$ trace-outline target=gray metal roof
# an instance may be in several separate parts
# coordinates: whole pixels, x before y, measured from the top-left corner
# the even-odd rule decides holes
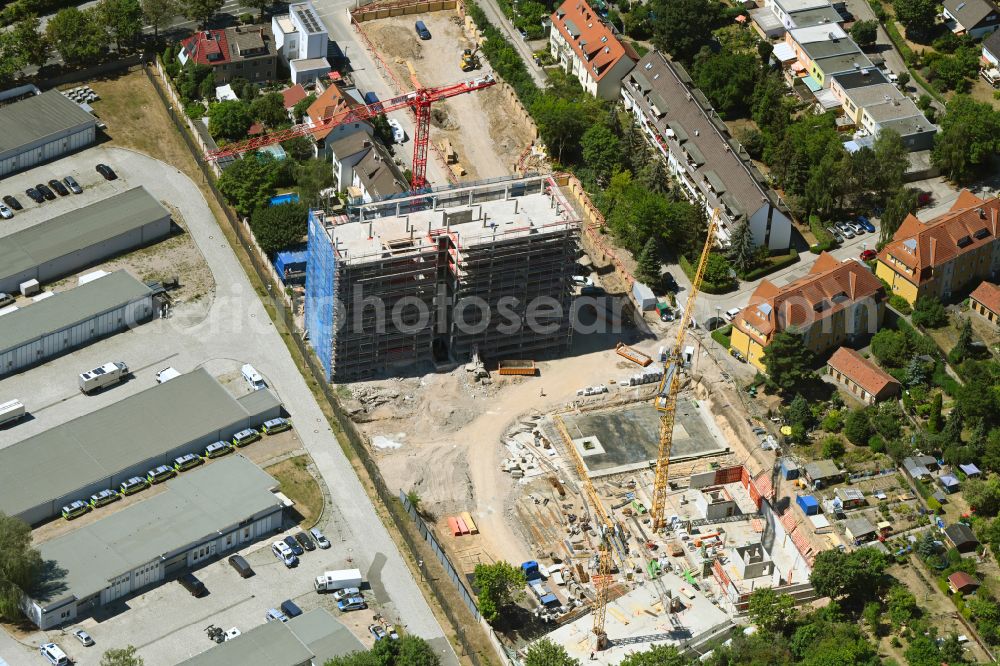
[[[804,466],[804,472],[811,480],[820,479],[837,476],[844,474],[839,469],[836,463],[831,460],[821,460],[815,462],[809,463]]]
[[[71,595],[81,599],[105,589],[115,577],[211,537],[218,537],[218,532],[236,525],[247,518],[281,505],[280,500],[269,490],[277,485],[276,480],[241,455],[235,455],[183,474],[167,482],[165,491],[38,546],[44,562],[51,562],[66,572],[60,581],[60,600]]]
[[[11,235],[0,237],[0,280],[16,275],[52,260],[118,236],[170,216],[169,211],[148,193],[144,187],[140,186],[55,217]]]
[[[77,104],[57,91],[52,90],[0,108],[0,154],[17,149],[26,144],[76,128],[88,125],[96,125],[96,119]]]
[[[248,412],[204,368],[200,368],[0,450],[0,511],[14,515],[97,482],[122,470],[196,440],[248,417]]]
[[[846,530],[849,531],[854,538],[868,534],[874,533],[876,531],[876,527],[865,517],[847,519],[844,524]]]
[[[89,320],[100,314],[141,299],[151,294],[151,289],[123,269],[69,290],[64,291],[0,317],[0,353],[22,346],[43,336]]]
[[[290,620],[286,626],[314,653],[317,663],[323,663],[335,657],[344,656],[352,652],[364,650],[365,646],[348,628],[341,623],[325,609],[318,608]],[[262,662],[260,666],[272,666]]]
[[[237,398],[237,402],[251,414],[265,413],[281,406],[281,400],[269,389],[261,389]]]

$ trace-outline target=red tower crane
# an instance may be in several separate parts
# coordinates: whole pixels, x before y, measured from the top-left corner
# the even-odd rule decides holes
[[[321,119],[314,123],[302,123],[287,129],[230,144],[217,150],[206,153],[206,159],[212,161],[295,138],[330,130],[342,124],[369,119],[381,114],[408,107],[414,111],[416,118],[411,188],[418,190],[427,185],[426,170],[430,124],[430,107],[433,102],[494,86],[496,82],[492,75],[488,74],[484,76],[438,87],[421,87],[416,90],[385,101],[351,108]]]

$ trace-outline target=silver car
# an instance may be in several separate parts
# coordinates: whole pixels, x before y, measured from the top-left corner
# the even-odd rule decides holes
[[[327,549],[331,547],[331,545],[329,541],[318,528],[311,528],[309,531],[320,549]]]

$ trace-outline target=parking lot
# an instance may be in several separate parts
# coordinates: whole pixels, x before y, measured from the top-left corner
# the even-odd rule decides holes
[[[318,525],[332,541],[332,549],[306,553],[298,569],[288,570],[270,554],[270,539],[241,550],[258,574],[242,581],[223,559],[197,571],[211,594],[196,600],[173,581],[126,600],[116,613],[88,619],[60,630],[11,635],[0,632],[0,656],[12,665],[42,663],[36,645],[54,639],[80,664],[97,664],[104,649],[134,644],[149,666],[173,664],[212,646],[203,630],[210,624],[245,631],[264,622],[264,611],[291,597],[305,611],[331,601],[312,592],[312,579],[325,569],[344,568],[350,560],[370,581],[369,599],[379,602],[381,612],[400,626],[431,641],[446,663],[458,663],[441,629],[427,605],[258,298],[197,188],[176,169],[137,152],[99,146],[4,180],[0,194],[14,193],[25,208],[12,219],[0,221],[0,236],[137,185],[144,185],[153,196],[177,210],[208,269],[201,279],[179,269],[179,280],[211,279],[200,297],[175,304],[172,314],[95,343],[0,381],[0,401],[18,398],[25,404],[31,417],[0,432],[0,447],[9,445],[155,385],[155,372],[169,365],[184,373],[201,366],[215,376],[234,379],[243,363],[251,362],[282,400],[295,425],[294,433],[312,459],[316,473],[322,480],[329,500]],[[77,375],[109,360],[125,360],[134,375],[127,381],[89,397],[78,392]],[[22,194],[26,186],[69,174],[84,186],[84,193],[37,205]],[[358,636],[366,640],[374,609],[346,616]],[[82,625],[97,641],[97,647],[84,648],[65,632]],[[120,175],[117,181],[105,182],[93,168],[98,161],[108,164]],[[265,454],[267,438],[248,447],[248,458]],[[392,581],[390,596],[382,581]],[[157,244],[144,251],[156,255]],[[232,390],[248,390],[232,383]],[[292,453],[284,446],[281,455]]]

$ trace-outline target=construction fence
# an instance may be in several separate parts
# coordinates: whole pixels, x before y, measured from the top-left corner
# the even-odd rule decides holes
[[[410,558],[415,562],[422,561],[420,550],[409,529],[410,525],[391,508],[399,499],[395,492],[389,489],[354,424],[344,411],[326,378],[325,371],[295,326],[293,313],[283,298],[275,296],[283,292],[283,286],[266,260],[256,252],[248,251],[247,256],[259,280],[267,289],[269,297],[265,302],[274,309],[274,320],[280,332],[293,342],[308,368],[312,380],[322,393],[352,451],[363,465],[380,502],[386,506],[393,524],[388,527],[401,537]],[[143,64],[143,70],[184,140],[210,191],[225,214],[227,220],[240,245],[248,249],[255,245],[255,240],[227,203],[215,183],[214,173],[204,158],[204,153],[195,142],[185,117],[178,115],[178,107],[169,102],[170,82],[161,76],[158,81],[148,62]],[[449,621],[449,627],[468,659],[476,666],[484,666],[487,662],[480,658],[467,633],[467,627],[475,626],[470,620],[482,622],[477,610],[469,617],[460,615],[434,585],[428,587]],[[498,655],[510,664],[507,653],[490,629],[487,633]]]
[[[455,9],[458,4],[457,0],[433,0],[381,2],[377,1],[350,11],[355,21],[361,22],[399,16],[425,13],[451,9]]]

